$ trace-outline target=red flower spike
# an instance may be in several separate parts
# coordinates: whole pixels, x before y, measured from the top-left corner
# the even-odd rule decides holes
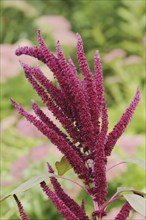
[[[34,79],[30,73],[29,70],[26,65],[23,65],[24,71],[25,71],[25,75],[28,80],[32,85],[34,89],[35,89],[37,93],[41,98],[43,102],[44,103],[45,103],[47,107],[54,115],[62,124],[68,133],[75,142],[78,142],[78,133],[71,120],[67,117],[66,116],[58,107],[48,96],[44,88],[39,85],[38,84]]]
[[[73,99],[79,115],[81,125],[81,132],[82,136],[87,143],[87,146],[91,145],[91,147],[93,147],[92,143],[95,138],[94,137],[94,131],[93,126],[91,122],[91,116],[85,99],[83,91],[82,91],[80,82],[77,74],[75,70],[72,62],[70,58],[69,61],[69,66],[66,62],[61,48],[58,42],[57,47],[57,54],[59,59],[59,63],[61,67],[68,77],[68,84],[69,84]]]
[[[140,91],[138,87],[134,98],[129,107],[126,109],[125,113],[124,113],[119,121],[115,126],[112,132],[109,133],[106,144],[105,145],[105,152],[106,156],[110,156],[111,153],[117,141],[122,134],[125,130],[129,123],[136,108],[140,100]]]
[[[58,61],[60,69],[62,75],[65,75],[64,84],[64,90],[67,96],[66,99],[67,97],[67,104],[72,114],[72,121],[75,121],[77,116],[76,113],[74,106],[73,99],[71,92],[69,80],[68,75],[66,72],[66,62],[63,54],[60,47],[59,42],[59,40],[56,45],[56,54],[57,52]],[[62,59],[63,61],[64,63],[62,63]],[[63,66],[61,65],[63,64]]]
[[[86,99],[83,88],[78,78],[76,69],[71,59],[69,59],[69,63],[70,71],[68,72],[69,78],[70,76],[70,81],[72,88],[72,93],[73,93],[76,106],[79,116],[79,118],[81,126],[80,131],[81,129],[81,137],[83,141],[83,147],[88,147],[92,150],[93,150],[95,142],[95,133],[94,128],[92,123],[91,118],[90,110],[87,104]]]
[[[88,64],[86,58],[84,51],[82,38],[81,37],[79,33],[77,35],[77,55],[80,68],[82,72],[82,73],[85,77],[90,76],[92,77],[92,73],[91,72]]]
[[[27,67],[30,68],[30,72],[33,76],[47,91],[49,93],[51,97],[56,103],[68,116],[69,117],[70,117],[69,112],[66,112],[67,104],[64,96],[61,90],[55,86],[54,86],[52,82],[50,82],[47,78],[42,72],[39,67],[35,68]]]
[[[72,142],[69,141],[67,135],[60,130],[59,129],[45,114],[38,106],[33,100],[32,102],[32,108],[36,114],[40,119],[42,122],[46,124],[49,128],[53,130],[60,136],[64,137],[70,146],[72,146],[72,147],[81,158],[83,158],[83,156],[80,150],[73,145]]]
[[[58,182],[56,178],[52,177],[50,179],[56,194],[64,203],[76,216],[79,216],[77,217],[81,220],[89,220],[89,219],[85,213],[79,205],[65,193],[59,182]]]
[[[97,97],[97,93],[94,81],[93,82],[92,74],[89,67],[85,56],[82,39],[80,35],[78,33],[77,35],[78,42],[77,45],[77,50],[78,60],[80,67],[81,70],[83,75],[85,76],[84,80],[84,84],[87,95],[87,102],[90,109],[90,111],[92,123],[94,126],[94,128],[97,135],[98,132],[98,114],[97,116],[98,110],[98,104],[97,106],[98,101]]]
[[[67,108],[67,104],[64,96],[61,90],[53,85],[52,82],[51,82],[46,78],[42,72],[39,67],[35,68],[33,68],[25,64],[20,61],[21,64],[25,72],[26,73],[27,73],[33,76],[41,85],[44,89],[46,89],[50,96],[56,104],[57,106],[61,108],[68,117],[71,117],[70,112],[66,110],[69,108]]]
[[[132,209],[131,205],[127,202],[125,202],[125,203],[118,214],[115,218],[115,220],[126,220],[128,217],[130,213],[130,212]]]
[[[32,102],[32,108],[37,116],[39,117],[42,122],[46,124],[49,128],[53,129],[57,134],[58,132],[58,135],[65,137],[63,138],[67,138],[67,137],[64,133],[60,131],[58,127],[48,118],[45,114],[38,106],[33,100]]]
[[[20,48],[16,49],[15,54],[18,56],[25,54],[23,55],[28,55],[32,57],[37,58],[37,59],[43,61],[41,62],[45,62],[43,54],[41,50],[38,46],[33,47],[29,47],[25,46],[26,47],[18,47]]]
[[[46,47],[46,45],[40,31],[40,28],[38,28],[37,35],[38,41],[40,46],[42,47]]]
[[[86,216],[85,212],[85,208],[83,211],[82,207],[81,207],[72,199],[66,194],[58,181],[55,177],[51,177],[50,179],[56,194],[65,204],[75,215],[79,217],[80,220],[88,220],[90,219]],[[49,163],[47,163],[48,165],[49,173],[54,173],[54,171]]]
[[[95,68],[94,66],[95,72],[94,78],[97,94],[97,114],[98,126],[98,130],[99,128],[99,119],[102,105],[103,99],[103,94],[104,90],[103,83],[103,77],[101,63],[100,57],[98,52],[97,50],[94,58],[94,64]]]
[[[46,125],[35,117],[27,112],[19,105],[13,100],[11,98],[11,101],[14,106],[18,111],[21,115],[22,115],[29,121],[38,128],[38,130],[42,132],[47,138],[51,140],[51,142],[57,146],[59,150],[63,153],[71,165],[74,169],[75,173],[77,173],[79,177],[79,178],[87,180],[89,183],[89,172],[85,165],[83,160],[82,159],[68,143],[64,137],[58,135],[56,132],[51,129]]]
[[[55,77],[58,81],[61,88],[65,96],[68,98],[68,86],[66,82],[66,77],[64,73],[62,73],[58,63],[58,60],[51,52],[47,47],[47,46],[44,45],[41,40],[43,40],[39,35],[40,39],[39,37],[40,43],[41,41],[41,47],[21,47],[16,50],[16,55],[19,56],[23,54],[31,56],[36,58],[46,64],[50,69],[53,73]],[[42,45],[43,44],[43,47]]]
[[[95,148],[95,152],[94,167],[94,174],[95,190],[96,194],[95,195],[95,201],[97,201],[99,206],[102,206],[106,200],[107,190],[106,171],[106,166],[105,168],[106,162],[105,164],[106,159],[104,149],[104,145],[108,128],[108,117],[106,105],[105,101],[103,98],[102,115],[102,128],[100,133],[98,136],[97,144]]]
[[[19,210],[20,216],[22,220],[30,220],[30,219],[25,213],[23,207],[21,203],[17,197],[18,196],[14,195],[13,196],[17,204]]]
[[[50,163],[48,162],[47,161],[48,171],[50,174],[54,174],[54,171]]]
[[[45,182],[41,182],[43,183],[40,183],[41,187],[48,197],[56,207],[58,210],[66,220],[79,220],[79,218],[72,212],[70,210],[64,203],[54,192],[50,190],[48,186],[47,186]]]

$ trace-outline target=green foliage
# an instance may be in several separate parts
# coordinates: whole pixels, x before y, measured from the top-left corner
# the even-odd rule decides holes
[[[14,112],[14,108],[11,103],[10,100],[10,99],[13,95],[13,99],[14,98],[24,106],[30,106],[31,99],[35,99],[39,104],[43,104],[42,103],[40,99],[36,94],[35,92],[25,79],[24,74],[21,73],[21,74],[16,77],[15,77],[8,79],[6,83],[1,85],[1,101],[2,99],[1,108],[1,119],[2,119]],[[21,97],[20,95],[21,93]],[[29,97],[28,95],[29,93]]]
[[[21,38],[27,38],[27,37],[32,40],[33,39],[32,37],[34,32],[33,19],[32,17],[28,17],[26,12],[24,8],[22,11],[22,9],[16,6],[11,6],[11,1],[3,1],[1,7],[2,5],[1,14],[1,29],[2,33],[1,35],[1,39],[0,43],[15,43]],[[21,22],[21,25],[18,25],[18,22]],[[17,2],[15,1],[14,1],[15,3]],[[18,6],[20,5],[18,4],[17,4]],[[7,4],[5,3],[9,3]],[[15,28],[15,32],[14,30]],[[9,4],[10,3],[10,6]]]
[[[21,199],[23,203],[25,209],[30,218],[30,219],[41,220],[39,219],[47,220],[48,212],[51,217],[51,218],[57,220],[63,220],[62,216],[57,213],[55,208],[53,204],[43,195],[41,189],[39,189],[39,186],[37,189],[33,189],[31,190],[31,194],[27,193],[27,195],[23,196],[21,196]],[[3,205],[2,203],[1,206],[1,210],[0,216],[1,220],[8,220],[13,219],[18,220],[20,219],[17,208],[12,197],[8,200],[4,201]],[[31,199],[34,198],[35,196],[35,199]]]
[[[58,175],[62,176],[63,175],[69,170],[72,168],[70,164],[66,158],[65,157],[64,155],[63,157],[62,157],[60,162],[57,161],[55,164],[58,174]]]

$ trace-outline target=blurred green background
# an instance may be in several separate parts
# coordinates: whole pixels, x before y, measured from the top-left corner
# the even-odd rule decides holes
[[[1,52],[1,132],[2,136],[1,145],[1,187],[2,195],[7,194],[12,189],[31,177],[47,171],[46,161],[50,161],[53,166],[56,160],[60,161],[61,155],[53,145],[16,113],[16,111],[10,103],[9,98],[12,97],[18,102],[22,104],[26,109],[31,110],[31,100],[33,99],[42,105],[40,100],[27,82],[21,69],[18,60],[20,59],[34,66],[38,65],[40,62],[29,57],[15,57],[15,49],[20,46],[33,45],[37,44],[36,30],[39,26],[48,47],[55,53],[55,42],[60,39],[66,57],[70,55],[78,67],[76,56],[76,37],[75,33],[79,32],[83,38],[87,59],[92,70],[94,70],[93,59],[96,50],[99,50],[102,60],[104,78],[105,92],[109,115],[109,131],[113,128],[114,124],[118,121],[121,115],[132,99],[138,85],[142,94],[142,98],[131,123],[123,136],[118,143],[109,162],[109,166],[119,162],[126,158],[136,158],[144,160],[145,151],[144,150],[145,114],[144,116],[145,96],[144,90],[145,82],[145,60],[144,54],[146,45],[145,22],[145,0],[82,0],[77,1],[71,0],[1,0],[1,36],[0,40]],[[38,186],[20,196],[26,211],[32,220],[53,220],[62,219],[48,200]],[[109,198],[116,190],[120,186],[134,187],[139,190],[144,190],[144,175],[143,170],[135,165],[122,165],[114,169],[108,174],[109,186]],[[1,220],[15,220],[19,219],[17,208],[13,199],[11,198],[3,203],[1,207]],[[86,194],[68,182],[61,181],[70,195],[74,197],[79,204],[81,203],[81,197],[85,198],[87,212],[91,214],[92,208],[92,204]],[[43,66],[42,68],[50,79],[54,80],[50,71]],[[65,174],[70,178],[76,178],[72,171]],[[133,212],[131,219],[142,220],[142,217],[137,217]],[[118,209],[122,202],[117,202],[114,207]],[[109,211],[113,207],[111,204]]]

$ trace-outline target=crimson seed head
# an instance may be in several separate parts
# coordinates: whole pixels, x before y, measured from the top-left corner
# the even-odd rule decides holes
[[[18,207],[21,219],[24,220],[31,220],[29,218],[25,213],[23,207],[21,203],[17,197],[16,195],[13,195],[14,198]]]
[[[73,168],[78,177],[83,180],[86,187],[87,192],[93,197],[94,203],[98,204],[98,210],[93,211],[93,216],[102,216],[107,213],[100,213],[101,207],[106,201],[107,190],[106,171],[106,166],[107,158],[111,153],[118,139],[122,134],[127,126],[140,100],[140,92],[138,88],[136,94],[133,100],[111,132],[108,135],[108,115],[104,93],[103,79],[101,61],[98,50],[95,54],[94,61],[94,74],[92,74],[85,55],[81,36],[77,33],[77,57],[81,73],[83,76],[83,81],[79,78],[76,67],[70,57],[67,62],[65,58],[59,42],[57,42],[56,49],[56,56],[49,50],[44,41],[39,30],[38,31],[38,36],[39,46],[31,47],[21,47],[16,50],[16,55],[19,56],[23,54],[36,58],[48,66],[48,67],[53,73],[58,84],[56,87],[43,73],[40,67],[33,68],[21,62],[23,68],[27,79],[39,96],[41,97],[42,101],[46,106],[61,123],[66,132],[64,132],[57,127],[47,116],[33,100],[32,107],[36,116],[32,115],[23,109],[21,106],[11,99],[12,103],[21,115],[22,115],[42,132],[51,142],[55,144],[64,155]],[[84,202],[83,201],[81,207],[70,198],[64,191],[56,178],[52,177],[51,182],[54,188],[54,192],[50,190],[48,186],[43,182],[41,186],[43,190],[55,205],[59,211],[67,220],[71,219],[89,219],[85,212]],[[126,204],[119,215],[120,216],[125,216],[127,212],[123,211],[123,210],[127,210],[128,205]],[[49,164],[48,163],[48,168],[50,173],[55,173]],[[22,214],[22,209],[19,208]]]
[[[118,214],[115,218],[115,220],[126,220],[130,213],[130,212],[132,209],[131,205],[127,202],[125,202],[125,203]]]

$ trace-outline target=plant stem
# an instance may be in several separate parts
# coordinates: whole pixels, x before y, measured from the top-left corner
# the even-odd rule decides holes
[[[113,168],[124,163],[128,163],[124,161],[123,161],[121,162],[120,162],[114,165],[107,170],[107,172],[111,170]]]
[[[99,210],[98,202],[93,200],[95,199],[92,197],[94,206],[94,210],[97,211]],[[92,166],[92,171],[94,174],[94,163]],[[93,187],[95,187],[95,183],[93,181]],[[99,219],[96,215],[96,220],[100,220]]]
[[[106,207],[107,208],[109,204],[118,199],[124,197],[122,196],[118,196],[116,197],[112,197],[106,204],[103,209],[105,211],[106,211]]]
[[[54,174],[50,177],[54,177],[62,179],[67,180],[77,185],[82,188],[82,189],[88,193],[88,195],[90,195],[85,187],[83,186],[79,183],[68,178]]]

